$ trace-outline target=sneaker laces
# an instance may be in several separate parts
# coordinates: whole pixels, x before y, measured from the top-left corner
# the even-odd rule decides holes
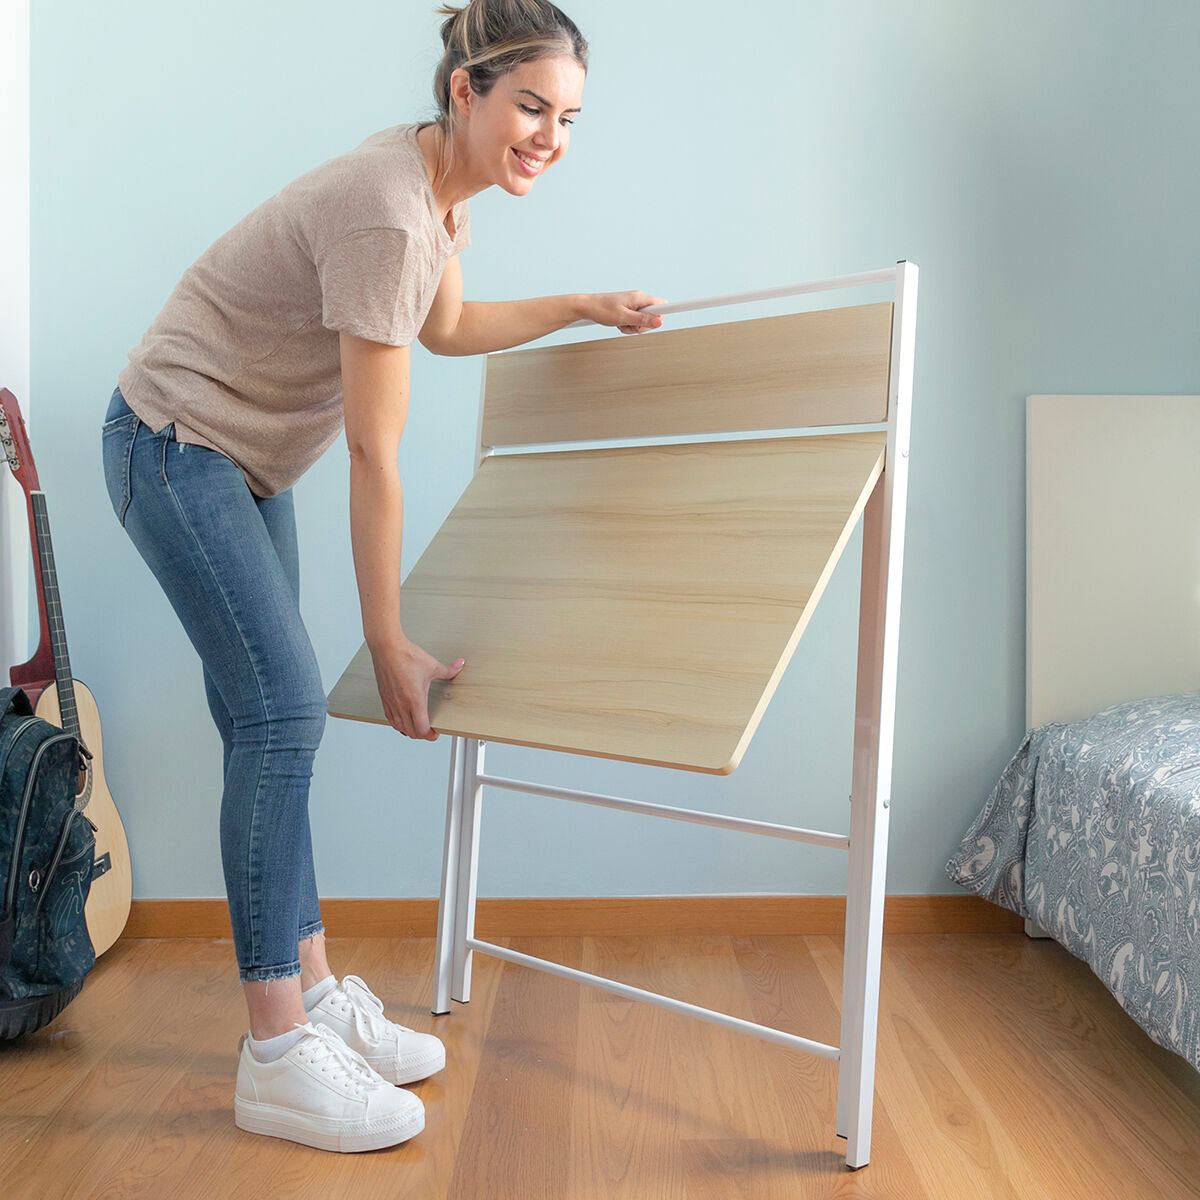
[[[323,1063],[332,1057],[334,1077],[344,1073],[359,1095],[365,1094],[365,1082],[377,1081],[381,1078],[359,1053],[345,1043],[337,1033],[324,1024],[293,1022],[295,1026],[317,1036],[321,1045],[310,1050],[307,1056],[314,1064]]]
[[[383,1003],[370,989],[360,977],[350,974],[345,976],[341,982],[341,987],[352,1010],[354,1023],[359,1033],[368,1039],[375,1041],[383,1039],[387,1034],[392,1023],[383,1017]],[[396,1026],[406,1032],[412,1032],[401,1026]]]

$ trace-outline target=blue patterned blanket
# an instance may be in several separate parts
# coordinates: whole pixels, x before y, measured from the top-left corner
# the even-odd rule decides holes
[[[1067,724],[1051,723],[1027,732],[984,807],[945,866],[948,877],[968,890],[1032,920],[1093,970],[1134,1020],[1157,1043],[1178,1054],[1200,1071],[1200,706],[1200,693],[1142,699],[1108,708],[1087,719]]]

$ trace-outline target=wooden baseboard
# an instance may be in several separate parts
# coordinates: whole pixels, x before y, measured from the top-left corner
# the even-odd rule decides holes
[[[744,895],[532,898],[481,898],[477,901],[475,936],[482,940],[510,937],[560,936],[685,935],[712,934],[726,936],[774,934],[840,936],[844,933],[845,897],[748,894]],[[1015,933],[1023,931],[1022,917],[978,897],[947,895],[887,896],[883,933]],[[438,901],[434,899],[333,898],[320,901],[327,937],[435,938]],[[122,938],[232,938],[226,899],[134,900]]]

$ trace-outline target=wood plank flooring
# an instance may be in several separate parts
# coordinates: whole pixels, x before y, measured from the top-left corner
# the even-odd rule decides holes
[[[290,1197],[414,1200],[783,1200],[868,1197],[892,1200],[1093,1200],[1200,1196],[1200,1074],[1181,1058],[1152,1043],[1085,965],[1052,941],[1007,934],[889,934],[884,941],[872,1155],[867,1167],[851,1173],[835,1130],[837,1064],[476,953],[471,1002],[437,1018],[431,1014],[432,939],[329,938],[326,951],[335,974],[358,973],[385,1002],[388,1017],[441,1038],[449,1051],[446,1070],[410,1087],[427,1106],[425,1131],[400,1146],[361,1154],[336,1154],[237,1130],[232,1115],[237,1039],[247,1020],[229,940],[123,939],[100,959],[79,996],[47,1027],[20,1041],[0,1043],[0,1195],[9,1200]],[[825,936],[487,937],[483,940],[833,1044],[840,1038],[841,939]]]

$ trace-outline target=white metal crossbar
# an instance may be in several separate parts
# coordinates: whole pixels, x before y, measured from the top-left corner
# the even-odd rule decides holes
[[[476,779],[479,784],[563,799],[642,814],[731,829],[758,835],[789,839],[834,849],[849,850],[849,836],[676,807],[510,779],[481,773]]]
[[[838,1060],[839,1048],[665,996],[571,968],[540,958],[523,954],[485,941],[469,938],[466,945],[469,949],[611,992],[629,999],[644,1001],[666,1009],[694,1017],[822,1058]]]
[[[648,306],[641,311],[661,315],[768,300],[818,292],[897,281],[897,267],[878,270],[829,279],[749,292],[737,293],[689,301]],[[570,328],[595,324],[590,319],[580,319],[562,328]]]
[[[476,951],[661,1007],[838,1062],[837,1135],[846,1138],[846,1165],[857,1169],[869,1162],[875,1065],[886,860],[892,766],[903,541],[915,334],[917,266],[903,261],[893,268],[764,291],[652,307],[647,312],[668,313],[890,281],[895,283],[889,375],[885,463],[863,511],[862,563],[850,831],[846,836],[508,779],[483,773],[484,739],[453,736],[435,955],[434,1014],[450,1012],[450,1000],[469,1002],[472,954]],[[485,785],[848,850],[840,1045],[832,1046],[519,953],[474,937],[481,797]]]

